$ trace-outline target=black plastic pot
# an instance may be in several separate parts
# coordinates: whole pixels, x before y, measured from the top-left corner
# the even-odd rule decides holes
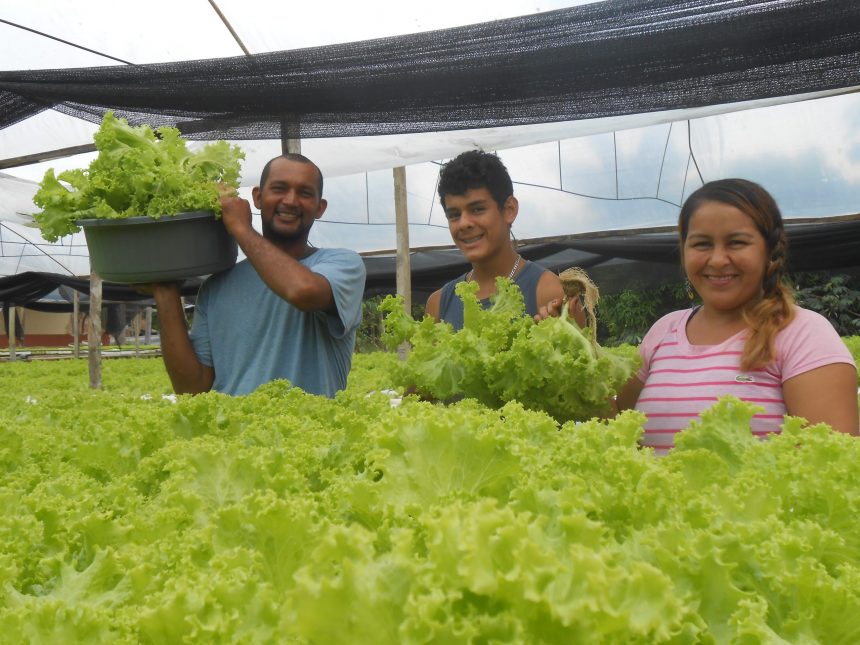
[[[122,219],[83,219],[76,222],[84,230],[92,268],[103,280],[125,283],[140,283],[172,281],[208,275],[227,269],[235,264],[238,251],[237,243],[226,231],[221,221],[215,219],[213,213],[200,211],[167,216],[156,219],[148,216]]]

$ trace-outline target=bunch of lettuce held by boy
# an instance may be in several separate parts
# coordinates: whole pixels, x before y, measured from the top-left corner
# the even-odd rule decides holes
[[[385,314],[383,341],[392,349],[407,340],[411,348],[405,360],[398,363],[393,376],[399,386],[411,388],[421,396],[445,401],[461,397],[477,399],[489,407],[497,408],[514,399],[527,408],[546,412],[558,421],[581,420],[610,414],[612,398],[639,367],[639,355],[628,348],[605,348],[598,345],[594,337],[595,319],[591,316],[590,328],[581,329],[563,306],[561,316],[548,318],[537,323],[526,314],[522,295],[518,286],[506,277],[496,279],[497,291],[488,309],[483,309],[476,295],[478,284],[464,281],[456,286],[456,293],[464,302],[464,327],[456,333],[448,323],[436,323],[429,316],[418,322],[406,313],[400,296],[388,296],[379,307]]]
[[[46,240],[52,241],[80,230],[76,220],[100,218],[118,219],[139,216],[159,217],[190,211],[211,211],[220,216],[218,183],[222,183],[235,189],[239,183],[240,163],[244,156],[240,149],[223,141],[208,144],[197,151],[189,151],[178,129],[171,127],[162,127],[154,131],[147,125],[133,126],[107,112],[99,129],[93,137],[99,156],[85,169],[68,170],[55,175],[53,168],[47,171],[34,198],[34,203],[42,209],[34,218]]]

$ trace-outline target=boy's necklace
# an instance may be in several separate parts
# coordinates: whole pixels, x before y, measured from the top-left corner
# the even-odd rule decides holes
[[[521,255],[517,254],[516,260],[508,276],[508,279],[512,279],[518,268],[521,260]],[[473,276],[474,272],[474,267],[466,277],[466,281],[468,282],[472,281]]]

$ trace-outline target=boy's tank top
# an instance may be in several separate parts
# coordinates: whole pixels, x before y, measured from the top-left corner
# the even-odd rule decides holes
[[[463,319],[464,313],[462,300],[454,293],[456,284],[465,280],[467,273],[447,283],[442,288],[440,298],[440,307],[439,311],[440,319],[449,323],[457,330],[463,327]],[[530,261],[526,261],[520,273],[514,278],[514,282],[518,285],[523,294],[526,313],[531,316],[537,315],[536,289],[540,278],[546,269]],[[479,301],[485,309],[490,307],[490,297]]]

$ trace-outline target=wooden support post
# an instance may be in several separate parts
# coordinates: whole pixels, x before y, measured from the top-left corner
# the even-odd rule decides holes
[[[139,339],[140,333],[140,324],[141,312],[140,308],[135,305],[138,308],[133,318],[132,325],[132,330],[134,335],[134,339],[135,357],[139,356],[139,347],[140,343]]]
[[[286,115],[281,118],[281,144],[282,154],[301,154],[301,145],[299,119],[297,115]]]
[[[403,297],[404,307],[407,313],[411,315],[412,306],[411,301],[411,271],[409,237],[406,180],[405,166],[393,168],[396,229],[396,292]],[[408,342],[404,342],[397,350],[399,358],[404,361],[410,348]]]
[[[73,338],[73,355],[75,359],[80,358],[80,296],[78,290],[73,290],[73,318],[72,322]]]
[[[397,293],[402,296],[407,313],[411,313],[411,272],[409,238],[407,199],[406,177],[405,167],[400,166],[393,169],[394,181],[394,194],[396,225],[396,285]]]
[[[91,271],[90,281],[89,319],[88,336],[88,350],[90,385],[91,389],[101,389],[102,383],[101,348],[102,324],[102,280],[96,273]]]
[[[17,308],[14,304],[10,304],[7,309],[9,319],[7,327],[8,331],[8,339],[9,361],[14,361],[17,359],[16,352],[16,334],[17,336],[16,326]]]
[[[152,307],[148,305],[145,309],[145,320],[144,345],[150,345],[152,340]]]

